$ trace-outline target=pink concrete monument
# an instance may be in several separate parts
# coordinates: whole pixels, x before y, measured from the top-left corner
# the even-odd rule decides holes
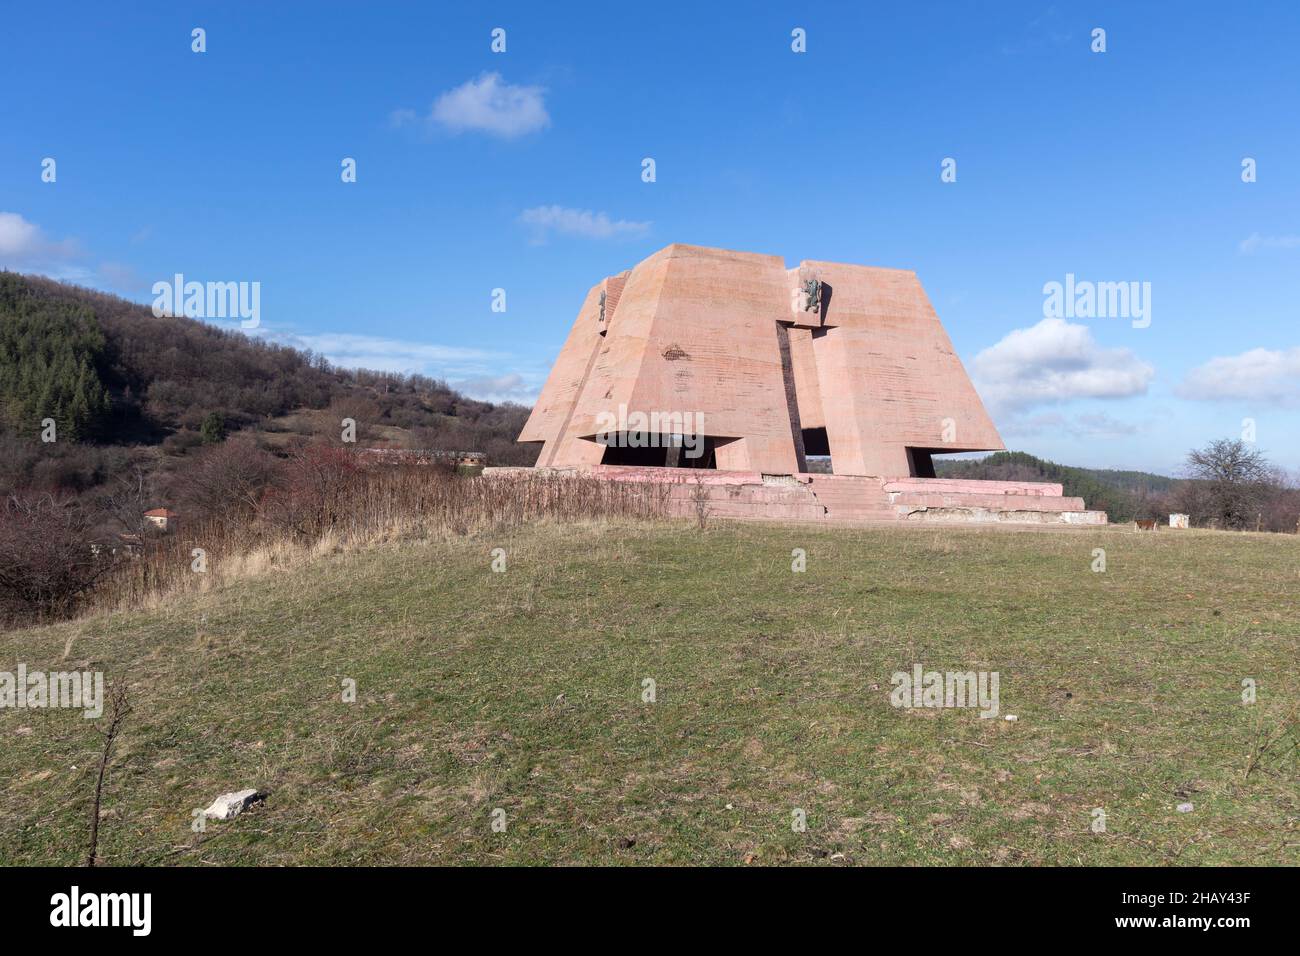
[[[961,517],[953,495],[1010,495],[1018,500],[992,514],[1015,513],[1023,505],[1042,519],[1044,499],[1056,495],[1052,520],[1095,522],[1096,518],[1059,518],[1084,509],[1081,500],[1060,498],[1060,486],[1007,489],[1006,484],[936,480],[931,455],[1005,448],[923,289],[912,271],[813,261],[788,270],[780,257],[673,243],[627,271],[604,279],[590,290],[519,440],[540,444],[537,468],[580,470],[622,479],[669,480],[682,468],[709,469],[711,485],[802,484],[842,502],[836,510],[846,518],[908,517],[933,510]],[[907,479],[927,479],[917,486],[896,484]],[[979,510],[990,502],[961,501]]]

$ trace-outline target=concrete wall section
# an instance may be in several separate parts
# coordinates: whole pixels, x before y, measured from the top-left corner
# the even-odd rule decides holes
[[[1002,443],[914,272],[810,261],[788,271],[780,257],[677,244],[662,249],[627,272],[607,279],[590,291],[520,440],[545,442],[539,466],[588,467],[600,463],[605,448],[590,440],[609,420],[635,413],[673,415],[717,441],[717,467],[775,474],[796,473],[802,469],[800,429],[826,428],[835,474],[901,478],[913,473],[908,448],[956,451],[1002,449]],[[802,309],[804,282],[822,282],[821,305],[812,311]],[[604,294],[605,320],[600,319],[600,294]]]

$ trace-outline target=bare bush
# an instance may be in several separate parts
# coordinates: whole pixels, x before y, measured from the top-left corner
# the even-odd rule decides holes
[[[362,481],[363,464],[355,451],[314,443],[298,451],[281,468],[276,481],[262,496],[259,507],[262,517],[282,532],[291,533],[305,539],[314,539],[347,523],[361,504],[357,494]]]
[[[313,445],[287,463],[273,476],[256,508],[240,522],[226,517],[182,522],[176,532],[148,539],[140,558],[118,561],[96,596],[100,607],[134,607],[156,596],[199,587],[204,579],[224,576],[228,568],[249,568],[252,554],[275,556],[267,560],[291,560],[328,541],[341,546],[362,546],[388,540],[496,532],[536,521],[570,521],[618,518],[652,521],[669,515],[669,487],[606,481],[584,476],[563,476],[531,472],[477,477],[457,476],[450,467],[374,464],[350,450]],[[209,573],[193,573],[193,551],[202,548]]]
[[[250,439],[235,437],[222,443],[206,447],[173,475],[169,484],[175,500],[190,519],[203,518],[216,518],[243,523],[260,509],[267,488],[274,483],[281,469],[280,461],[260,448]]]
[[[12,495],[5,499],[0,518],[0,615],[13,622],[45,619],[71,613],[111,566],[107,554],[93,547],[92,533],[96,517],[79,504],[45,494],[32,496]]]
[[[694,476],[694,484],[690,492],[690,502],[696,518],[699,530],[705,530],[710,516],[713,510],[708,486],[704,482],[702,475],[698,474]]]

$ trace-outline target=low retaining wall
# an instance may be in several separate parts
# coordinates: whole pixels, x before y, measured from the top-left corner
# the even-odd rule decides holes
[[[1107,523],[1106,513],[1088,510],[1081,498],[1063,496],[1063,486],[1056,483],[909,478],[883,479],[875,477],[815,474],[769,475],[757,472],[602,465],[583,469],[486,468],[484,476],[537,472],[561,475],[579,475],[613,481],[672,486],[669,491],[670,513],[694,518],[703,507],[710,516],[739,519],[888,524],[899,521],[949,523],[1098,525]]]

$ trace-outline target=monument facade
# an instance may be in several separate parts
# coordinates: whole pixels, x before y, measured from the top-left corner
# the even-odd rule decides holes
[[[519,440],[541,444],[537,466],[580,469],[598,465],[696,467],[775,474],[807,473],[810,457],[838,476],[934,477],[931,455],[1005,448],[914,271],[807,260],[788,270],[780,257],[674,243],[627,271],[600,281],[589,292]]]

